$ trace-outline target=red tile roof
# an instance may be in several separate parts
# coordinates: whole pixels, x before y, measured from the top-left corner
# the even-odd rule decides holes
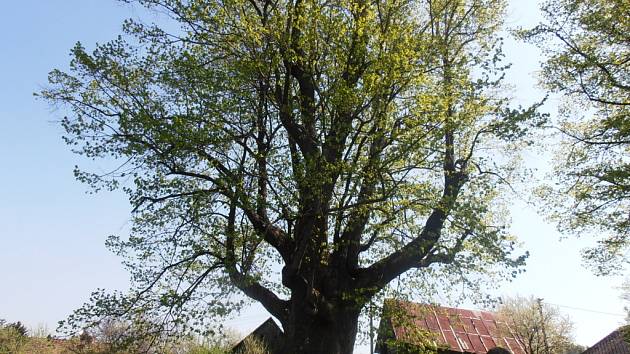
[[[624,326],[626,327],[621,327],[613,332],[585,351],[583,354],[630,354],[630,345],[624,339],[624,333],[626,336],[630,335],[630,326]]]
[[[386,336],[379,328],[379,340],[382,349],[385,340],[393,339],[414,344],[411,336],[412,330],[408,326],[413,325],[417,329],[431,332],[438,346],[452,352],[469,353],[486,353],[494,347],[502,347],[514,354],[525,354],[525,350],[513,334],[507,323],[499,321],[494,313],[483,311],[478,311],[392,300],[386,300],[381,321],[381,327],[386,326],[392,329],[394,338],[382,338]],[[407,320],[401,320],[395,316],[387,315],[395,309],[404,313]]]

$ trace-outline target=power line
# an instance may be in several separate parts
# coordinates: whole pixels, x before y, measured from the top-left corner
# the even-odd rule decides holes
[[[583,308],[557,304],[554,303],[544,302],[545,304],[550,305],[577,310],[587,312],[595,313],[613,316],[626,317],[626,314],[613,313]]]

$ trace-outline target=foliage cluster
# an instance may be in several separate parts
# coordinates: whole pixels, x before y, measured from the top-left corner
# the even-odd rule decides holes
[[[562,142],[552,166],[556,184],[546,188],[542,194],[547,204],[546,210],[564,232],[577,235],[588,233],[598,235],[597,245],[584,251],[586,261],[599,275],[623,270],[630,241],[630,158],[630,15],[630,3],[625,0],[554,0],[544,2],[541,9],[546,21],[529,30],[520,32],[521,37],[539,46],[546,57],[540,76],[541,83],[548,91],[560,94],[563,100],[555,126],[561,133],[559,137]]]
[[[6,321],[0,318],[0,353],[5,354],[17,352],[25,345],[27,336],[27,331],[25,327],[19,322],[13,323],[6,323]]]

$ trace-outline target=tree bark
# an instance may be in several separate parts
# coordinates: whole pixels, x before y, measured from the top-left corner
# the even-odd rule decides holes
[[[327,316],[309,314],[306,310],[291,315],[290,322],[285,330],[284,341],[279,349],[278,353],[324,354],[352,354],[353,352],[358,325],[359,309],[349,309],[339,306],[331,310],[334,312],[326,315]]]

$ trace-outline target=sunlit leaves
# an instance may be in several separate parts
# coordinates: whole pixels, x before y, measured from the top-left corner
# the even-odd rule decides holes
[[[560,108],[556,126],[563,141],[554,162],[555,186],[546,188],[544,194],[550,216],[557,221],[562,231],[579,235],[593,233],[601,235],[593,248],[585,251],[585,257],[597,273],[604,274],[622,269],[626,259],[629,231],[628,217],[630,212],[628,197],[630,182],[628,170],[630,119],[630,23],[629,16],[630,6],[626,0],[603,0],[591,1],[563,0],[546,2],[541,8],[547,20],[530,30],[521,32],[522,37],[539,45],[547,57],[540,78],[542,84],[551,91],[562,94],[564,99]]]

